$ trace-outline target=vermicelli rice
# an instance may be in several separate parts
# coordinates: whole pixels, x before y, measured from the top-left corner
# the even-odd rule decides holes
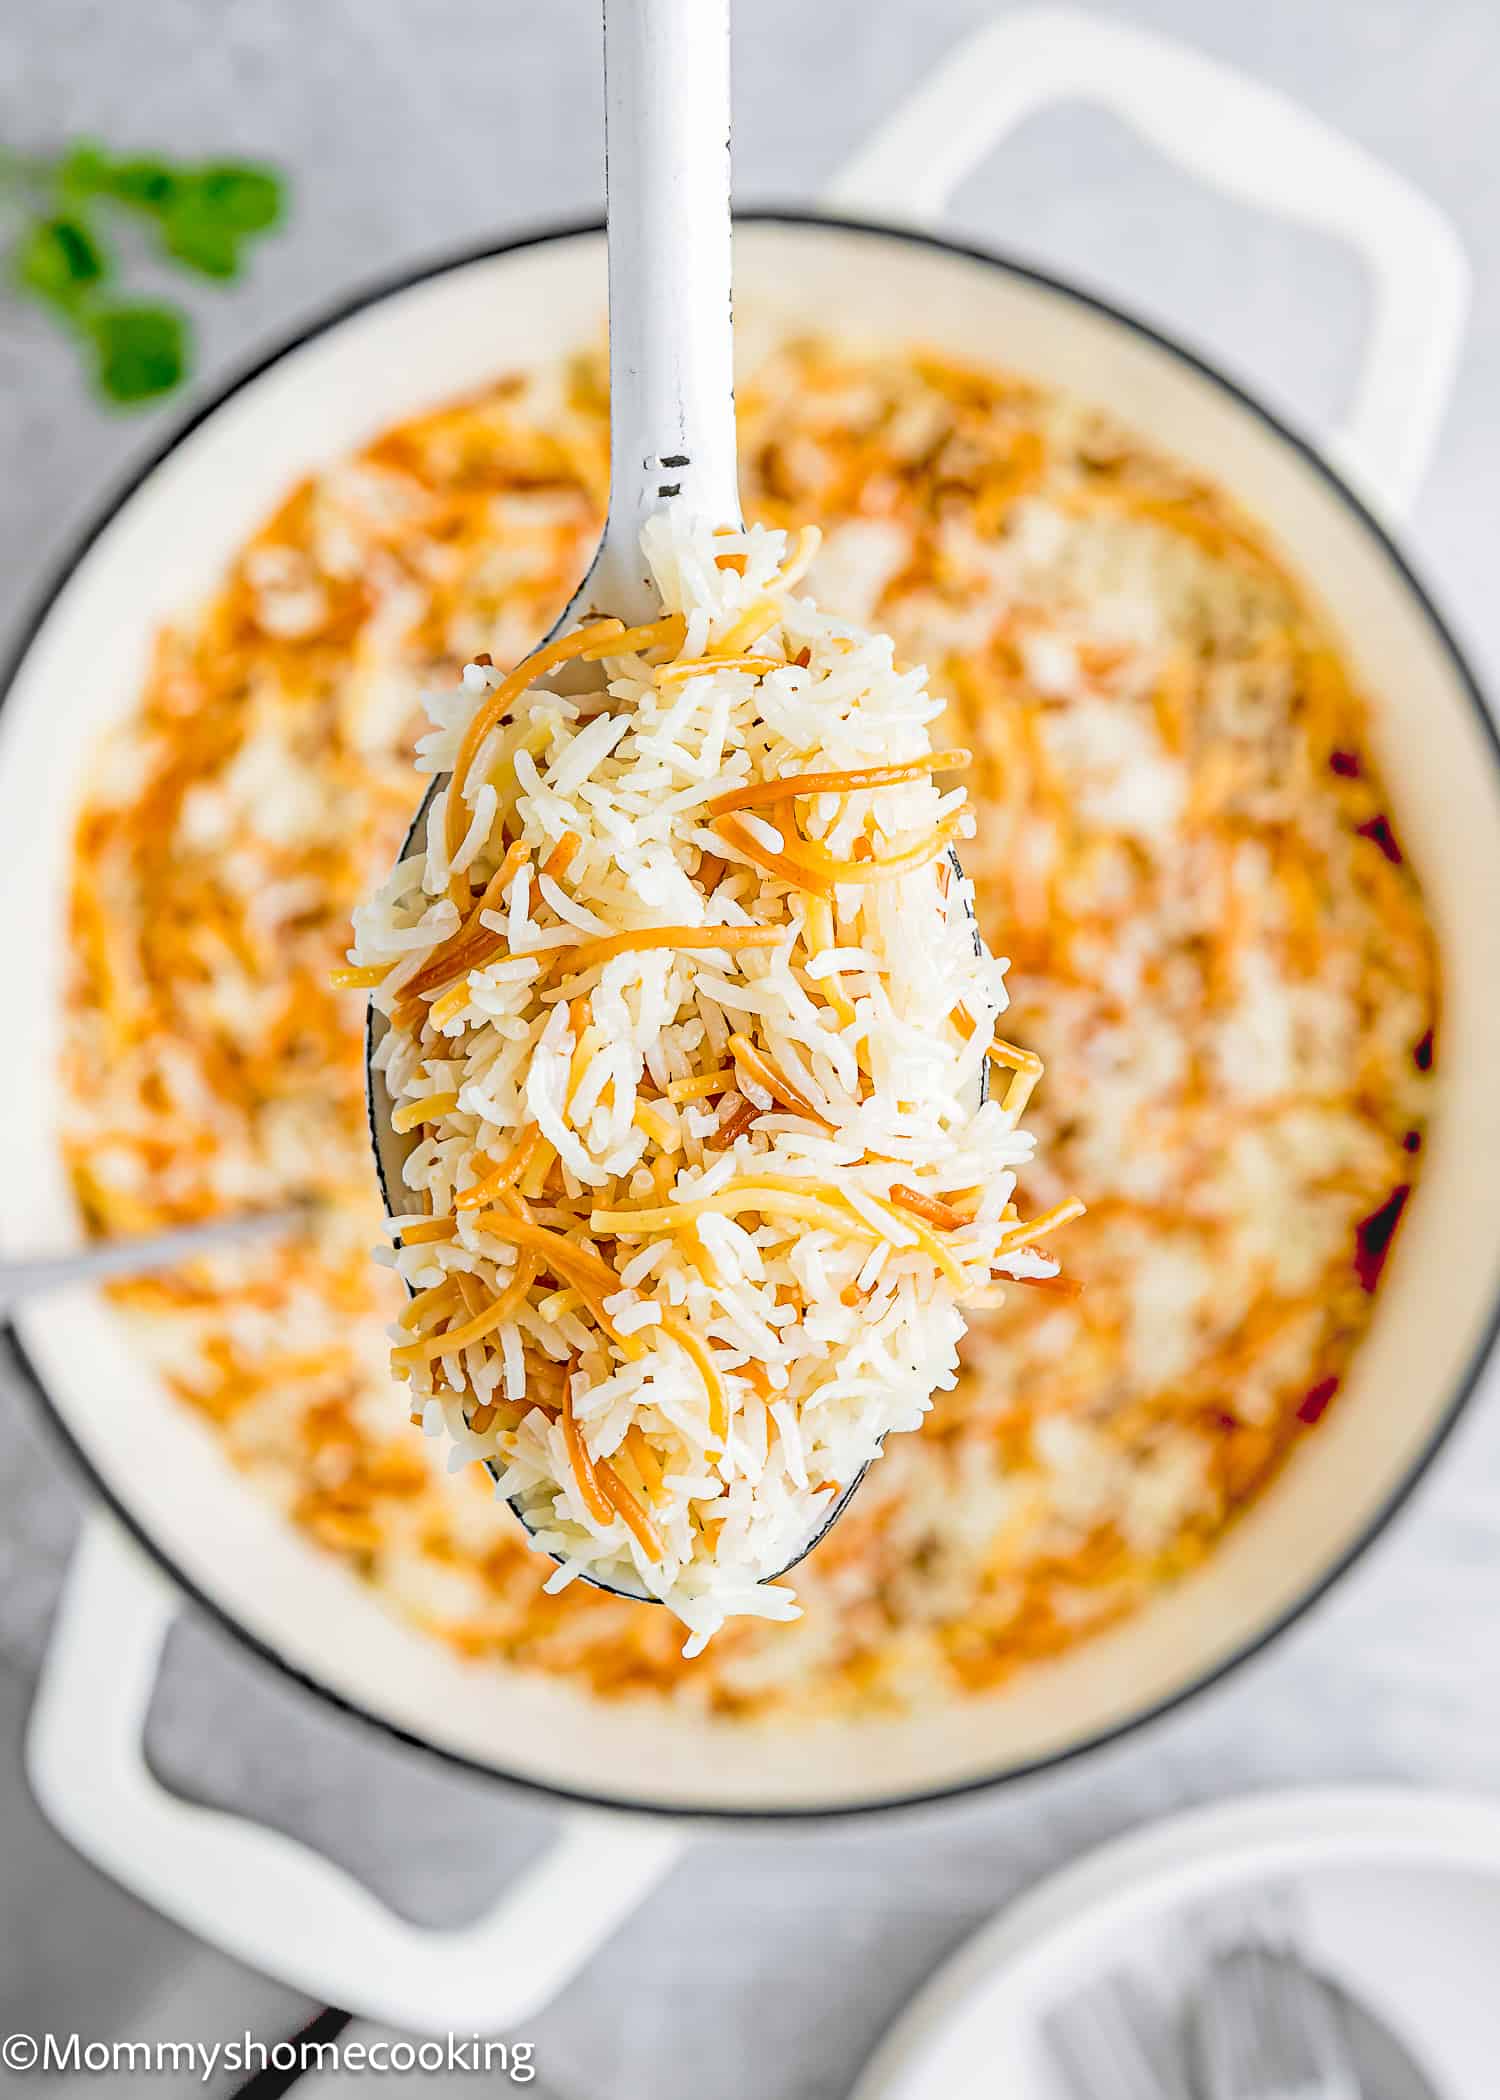
[[[399,1131],[415,1140],[403,1173],[415,1199],[394,1259],[413,1296],[391,1358],[424,1425],[444,1425],[462,1459],[487,1459],[565,1584],[580,1575],[657,1597],[682,1617],[695,1652],[729,1616],[794,1617],[793,1592],[767,1582],[801,1553],[844,1488],[956,1378],[965,1304],[995,1303],[998,1278],[1056,1273],[1037,1242],[1081,1205],[1020,1221],[1012,1195],[1033,1148],[1017,1123],[1041,1067],[993,1034],[1005,1005],[1004,970],[975,940],[970,891],[948,849],[973,829],[962,790],[936,779],[967,754],[933,751],[928,725],[942,712],[920,669],[898,669],[889,639],[864,634],[791,593],[818,537],[686,525],[664,512],[643,538],[663,616],[643,629],[590,621],[503,679],[487,662],[470,664],[457,691],[436,697],[419,764],[450,781],[431,798],[424,836],[356,919],[350,970],[390,1021],[378,1051]],[[557,691],[543,681],[565,662],[585,672],[582,690]],[[994,1057],[1006,1082],[984,1101],[981,1076]]]

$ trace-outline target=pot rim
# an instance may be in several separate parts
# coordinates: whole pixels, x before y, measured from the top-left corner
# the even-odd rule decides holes
[[[424,1737],[323,1682],[252,1631],[186,1573],[101,1475],[75,1435],[11,1322],[0,1324],[0,1337],[48,1423],[88,1482],[140,1548],[182,1594],[245,1650],[340,1713],[423,1756],[505,1789],[516,1789],[563,1807],[669,1818],[685,1823],[803,1826],[951,1803],[1055,1770],[1134,1735],[1212,1688],[1262,1652],[1314,1608],[1399,1515],[1443,1447],[1471,1398],[1500,1335],[1500,1279],[1497,1275],[1486,1325],[1427,1442],[1380,1509],[1309,1588],[1254,1635],[1193,1679],[1147,1707],[1065,1746],[986,1775],[859,1802],[769,1806],[681,1804],[602,1794],[503,1769]],[[1303,461],[1364,528],[1424,617],[1473,710],[1500,782],[1500,737],[1471,666],[1429,594],[1392,536],[1366,503],[1314,445],[1236,379],[1141,316],[1086,288],[993,248],[938,233],[807,208],[776,206],[736,212],[737,224],[815,227],[924,248],[994,269],[1051,293],[1144,339],[1250,414]],[[149,478],[217,412],[284,358],[350,319],[422,284],[478,263],[605,232],[601,219],[575,219],[533,227],[505,240],[472,245],[382,276],[331,304],[237,369],[123,477],[68,546],[24,615],[0,667],[0,708],[8,701],[27,657],[77,568]]]

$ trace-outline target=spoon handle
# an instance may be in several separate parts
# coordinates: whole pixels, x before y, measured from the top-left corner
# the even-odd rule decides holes
[[[59,1255],[0,1260],[0,1317],[23,1299],[80,1283],[96,1283],[108,1278],[146,1274],[184,1260],[266,1238],[287,1235],[307,1219],[305,1207],[253,1213],[145,1236],[100,1241]]]
[[[595,579],[597,604],[630,619],[648,619],[656,608],[638,552],[642,523],[667,502],[730,526],[740,521],[736,466],[731,299],[729,0],[604,0],[612,469],[609,519]]]

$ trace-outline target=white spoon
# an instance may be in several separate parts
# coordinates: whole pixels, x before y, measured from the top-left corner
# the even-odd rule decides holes
[[[668,505],[728,527],[741,523],[734,412],[730,187],[729,0],[605,0],[604,25],[611,447],[611,489],[607,524],[597,556],[561,627],[570,628],[586,612],[607,612],[636,623],[652,619],[661,609],[641,557],[641,531],[648,518]]]
[[[566,634],[588,613],[608,613],[635,624],[659,617],[661,607],[641,556],[641,531],[648,517],[674,504],[690,517],[736,526],[742,521],[737,476],[731,295],[729,0],[604,0],[604,26],[612,490],[604,536],[584,582],[552,632]],[[367,1103],[376,1162],[388,1213],[401,1209],[402,1166],[416,1139],[392,1133],[390,1099],[372,1058],[386,1025],[372,1006],[367,1036]],[[816,1545],[847,1505],[864,1474],[861,1468],[778,1575],[786,1573]],[[402,856],[415,850],[442,777],[433,781],[407,837]],[[583,1577],[595,1586],[651,1602],[650,1593]],[[518,1518],[532,1529],[519,1502],[511,1501]]]

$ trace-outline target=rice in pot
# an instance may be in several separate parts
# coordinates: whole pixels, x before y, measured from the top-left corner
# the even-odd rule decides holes
[[[751,1722],[923,1705],[992,1692],[1188,1575],[1343,1396],[1440,1079],[1436,947],[1337,644],[1254,523],[1168,455],[1075,400],[1018,377],[923,352],[804,340],[777,348],[738,389],[746,512],[779,529],[815,519],[826,532],[810,585],[819,604],[889,633],[952,703],[936,740],[968,746],[976,836],[963,845],[982,928],[1011,961],[1006,1028],[1045,1059],[1049,1079],[1027,1109],[1039,1156],[1020,1178],[1029,1212],[1077,1189],[1091,1206],[1067,1235],[1074,1302],[1033,1289],[972,1320],[959,1379],[916,1436],[896,1438],[826,1542],[799,1568],[796,1624],[735,1620],[690,1664],[677,1620],[578,1584],[559,1596],[480,1466],[448,1471],[449,1439],[413,1437],[389,1374],[387,1328],[405,1304],[400,1282],[367,1259],[381,1226],[363,1114],[362,994],[329,989],[353,909],[391,866],[411,814],[412,695],[451,683],[478,652],[507,668],[560,616],[599,537],[608,477],[603,360],[516,376],[397,427],[297,488],[237,557],[210,602],[163,634],[136,714],[97,765],[76,835],[67,1161],[93,1230],[135,1232],[281,1197],[314,1170],[329,1207],[315,1246],[253,1250],[117,1290],[134,1336],[253,1487],[398,1612],[474,1661],[562,1675],[602,1696],[668,1697]]]

